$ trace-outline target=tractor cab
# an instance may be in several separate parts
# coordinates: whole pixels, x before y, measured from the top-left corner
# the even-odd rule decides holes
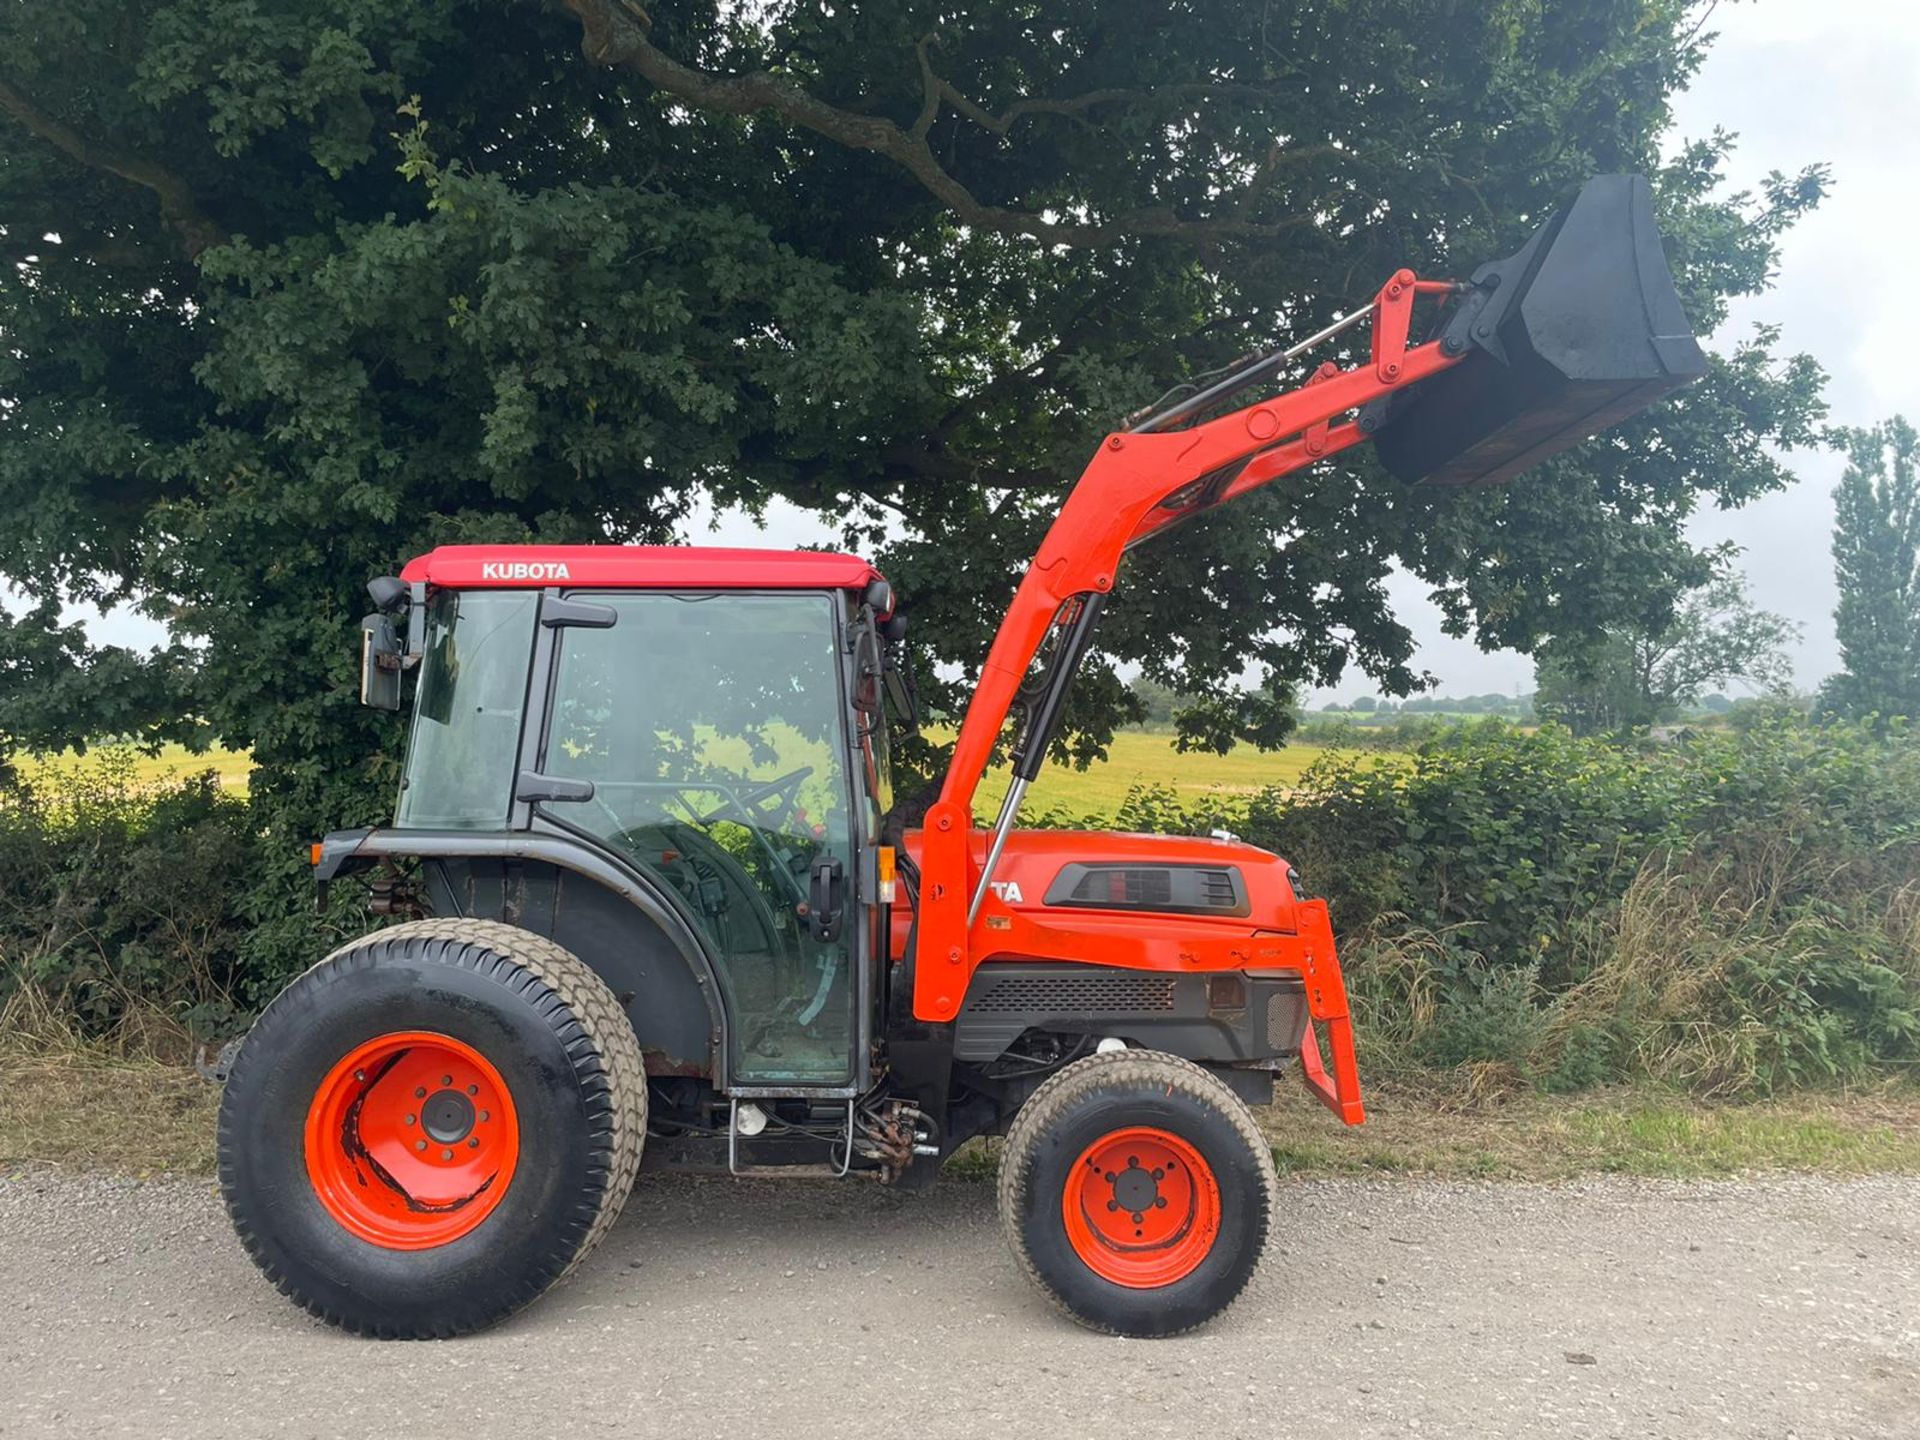
[[[685,1043],[637,1006],[633,1019],[659,1068],[723,1073],[732,1088],[848,1093],[865,1082],[869,1013],[882,961],[874,854],[890,796],[888,713],[906,693],[894,661],[891,589],[865,561],[829,553],[681,549],[676,547],[443,547],[413,562],[402,575],[418,644],[407,647],[415,701],[393,830],[442,836],[507,835],[583,848],[647,887],[689,928],[719,987],[726,1053]],[[471,883],[470,860],[430,864],[428,884]]]

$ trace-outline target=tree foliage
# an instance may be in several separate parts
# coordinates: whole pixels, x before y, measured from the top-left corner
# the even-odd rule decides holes
[[[1638,626],[1616,625],[1589,644],[1547,646],[1539,658],[1536,706],[1540,714],[1584,735],[1630,730],[1677,717],[1682,707],[1700,702],[1708,688],[1739,680],[1764,695],[1784,695],[1791,687],[1792,666],[1787,649],[1801,633],[1795,623],[1751,604],[1741,577],[1726,572],[1689,596],[1669,618]]]
[[[1688,314],[1703,334],[1770,279],[1780,233],[1823,192],[1819,168],[1727,194],[1722,133],[1660,152],[1672,94],[1695,72],[1709,39],[1690,0],[1358,0],[1257,6],[1116,0],[957,4],[716,6],[691,0],[356,0],[325,8],[286,0],[23,0],[0,16],[0,502],[11,519],[0,575],[37,606],[4,623],[0,732],[12,745],[212,731],[257,753],[256,804],[290,856],[320,826],[378,819],[390,795],[396,728],[353,705],[352,638],[364,581],[437,541],[657,539],[683,534],[697,504],[758,509],[777,497],[826,517],[883,563],[914,611],[933,707],[956,710],[1020,568],[1101,433],[1166,386],[1347,311],[1401,264],[1444,275],[1506,251],[1594,171],[1649,170]],[[1195,723],[1200,744],[1284,735],[1288,691],[1360,667],[1397,695],[1420,681],[1383,583],[1396,563],[1428,583],[1455,631],[1523,648],[1658,605],[1707,573],[1681,528],[1700,502],[1736,505],[1785,482],[1775,449],[1807,442],[1821,414],[1819,370],[1763,326],[1733,343],[1704,383],[1504,492],[1445,496],[1398,485],[1362,454],[1187,528],[1134,559],[1071,705],[1062,744],[1086,756],[1134,709],[1121,669],[1215,699]],[[130,600],[167,622],[182,644],[149,660],[100,651],[51,625],[48,602]]]
[[[1920,474],[1920,435],[1900,416],[1875,427],[1839,431],[1838,440],[1850,459],[1836,491],[1836,527],[1832,545],[1840,600],[1834,614],[1844,669],[1828,682],[1824,698],[1837,712],[1851,716],[1920,717]]]

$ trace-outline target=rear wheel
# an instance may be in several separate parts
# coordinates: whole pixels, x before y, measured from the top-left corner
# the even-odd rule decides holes
[[[1270,1150],[1245,1105],[1216,1079],[1188,1061],[1156,1052],[1133,1050],[1093,1055],[1058,1071],[1023,1106],[1009,1131],[1000,1171],[998,1204],[1010,1246],[1031,1279],[1060,1307],[1091,1328],[1137,1336],[1171,1336],[1195,1328],[1222,1312],[1241,1294],[1258,1268],[1270,1231],[1277,1187]]]
[[[532,1301],[576,1266],[609,1227],[631,1187],[645,1133],[646,1085],[632,1027],[604,983],[574,956],[544,938],[496,921],[424,920],[377,932],[345,946],[296,980],[268,1007],[244,1042],[222,1098],[218,1165],[227,1208],[251,1257],[285,1294],[318,1316],[357,1333],[387,1337],[449,1336],[485,1327]]]

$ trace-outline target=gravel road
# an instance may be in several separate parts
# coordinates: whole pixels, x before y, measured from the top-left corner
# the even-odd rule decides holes
[[[1175,1341],[1097,1338],[1055,1315],[1018,1274],[1000,1239],[989,1185],[957,1182],[917,1199],[870,1186],[645,1177],[613,1234],[570,1282],[499,1330],[455,1343],[377,1343],[341,1337],[279,1299],[241,1254],[211,1186],[31,1171],[0,1179],[0,1436],[539,1436],[569,1434],[983,1437],[1312,1435],[1812,1437],[1920,1435],[1920,1179],[1672,1183],[1603,1179],[1556,1185],[1328,1180],[1286,1182],[1282,1247],[1256,1288],[1215,1327]]]

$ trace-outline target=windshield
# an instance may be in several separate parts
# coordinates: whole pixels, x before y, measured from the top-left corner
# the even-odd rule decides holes
[[[483,830],[506,828],[525,697],[538,592],[537,591],[441,591],[431,603],[396,820],[401,828]]]

